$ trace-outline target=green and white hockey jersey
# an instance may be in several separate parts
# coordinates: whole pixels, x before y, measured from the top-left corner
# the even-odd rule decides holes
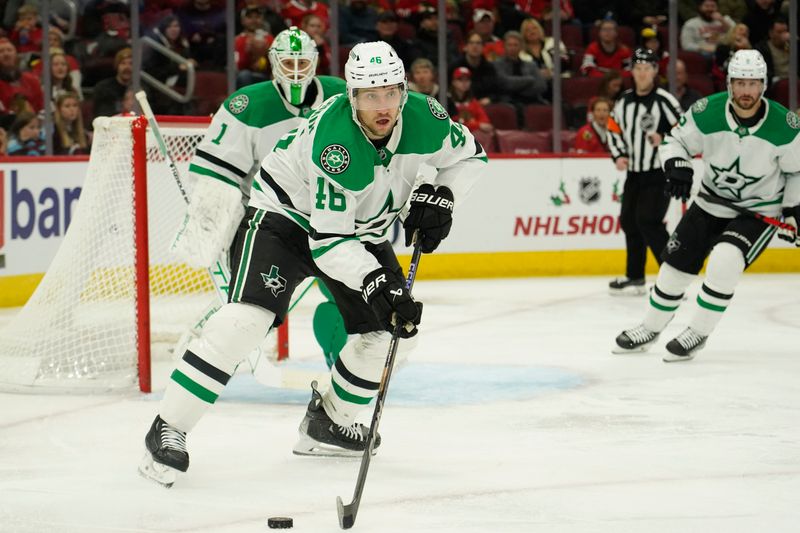
[[[740,126],[730,107],[730,100],[727,93],[718,93],[698,101],[680,118],[679,122],[666,137],[659,148],[662,163],[676,156],[688,160],[701,153],[704,169],[701,181],[701,190],[724,198],[738,205],[768,216],[774,217],[780,214],[782,206],[792,206],[800,203],[800,117],[772,100],[762,99],[762,105],[766,105],[766,115],[751,128]],[[698,197],[696,201],[702,209],[713,215],[733,219],[738,214],[729,208],[708,202]]]
[[[257,170],[262,159],[268,154],[283,135],[296,128],[310,116],[311,112],[332,96],[345,92],[345,83],[343,79],[327,76],[317,76],[313,81],[316,91],[316,96],[309,106],[294,107],[282,97],[274,81],[262,82],[244,87],[230,95],[214,116],[205,137],[198,147],[190,163],[189,171],[195,179],[204,176],[214,178],[239,188],[245,196],[249,196],[253,176]]]
[[[360,290],[364,277],[381,266],[365,248],[364,243],[386,241],[388,231],[410,196],[421,165],[426,164],[439,169],[433,185],[445,185],[453,191],[456,209],[487,165],[486,153],[466,128],[450,120],[446,111],[435,99],[416,93],[409,93],[408,99],[386,145],[378,150],[353,119],[351,107],[347,97],[343,95],[328,99],[298,130],[285,135],[262,163],[261,174],[256,176],[249,206],[280,214],[294,221],[308,232],[311,255],[321,270],[355,290]]]

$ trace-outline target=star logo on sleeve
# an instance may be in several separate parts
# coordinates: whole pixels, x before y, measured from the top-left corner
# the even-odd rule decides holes
[[[743,174],[740,170],[740,158],[738,158],[727,168],[709,165],[714,174],[711,179],[718,190],[729,193],[738,200],[742,200],[742,193],[746,187],[761,180],[765,176],[748,176]]]
[[[286,279],[279,275],[279,267],[272,264],[269,274],[261,273],[262,278],[265,284],[265,288],[270,290],[275,297],[286,289]]]

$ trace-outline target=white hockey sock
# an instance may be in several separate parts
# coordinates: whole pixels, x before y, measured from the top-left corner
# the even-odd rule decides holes
[[[745,268],[745,262],[741,251],[734,245],[724,242],[715,246],[711,252],[706,270],[706,277],[697,298],[698,306],[689,325],[696,332],[704,336],[709,336],[718,323],[731,301],[736,286]]]
[[[160,417],[174,427],[185,432],[191,431],[202,416],[221,394],[239,362],[256,347],[268,330],[274,319],[274,313],[252,305],[237,303],[225,305],[209,319],[199,338],[193,339],[172,374],[159,408]]]
[[[694,275],[682,272],[664,262],[660,268],[657,280],[650,294],[649,302],[643,324],[649,330],[658,333],[662,331],[673,317],[681,302],[686,289],[693,279]]]
[[[387,332],[372,332],[352,337],[343,348],[331,372],[331,387],[323,396],[323,405],[326,412],[337,425],[348,426],[353,424],[357,416],[377,394],[381,376],[388,351],[391,335]],[[407,353],[416,345],[416,337],[409,339],[403,339],[399,342],[398,350]]]

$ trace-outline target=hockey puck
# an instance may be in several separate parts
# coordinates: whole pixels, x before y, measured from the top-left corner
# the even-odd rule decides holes
[[[289,529],[293,527],[293,519],[289,517],[272,517],[268,519],[267,524],[269,528],[274,529]]]

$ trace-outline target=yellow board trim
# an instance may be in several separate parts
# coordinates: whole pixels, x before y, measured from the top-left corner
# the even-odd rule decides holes
[[[437,253],[424,255],[419,272],[419,279],[494,278],[501,277],[560,276],[618,275],[624,274],[625,250],[583,250],[579,251],[550,251],[447,254]],[[14,307],[24,305],[42,278],[43,274],[14,275],[0,278],[0,307]],[[800,251],[791,249],[767,249],[748,271],[756,273],[800,273]],[[657,264],[653,257],[649,256],[646,270],[648,274],[657,274]],[[404,255],[398,258],[405,269],[409,264],[410,256]]]

